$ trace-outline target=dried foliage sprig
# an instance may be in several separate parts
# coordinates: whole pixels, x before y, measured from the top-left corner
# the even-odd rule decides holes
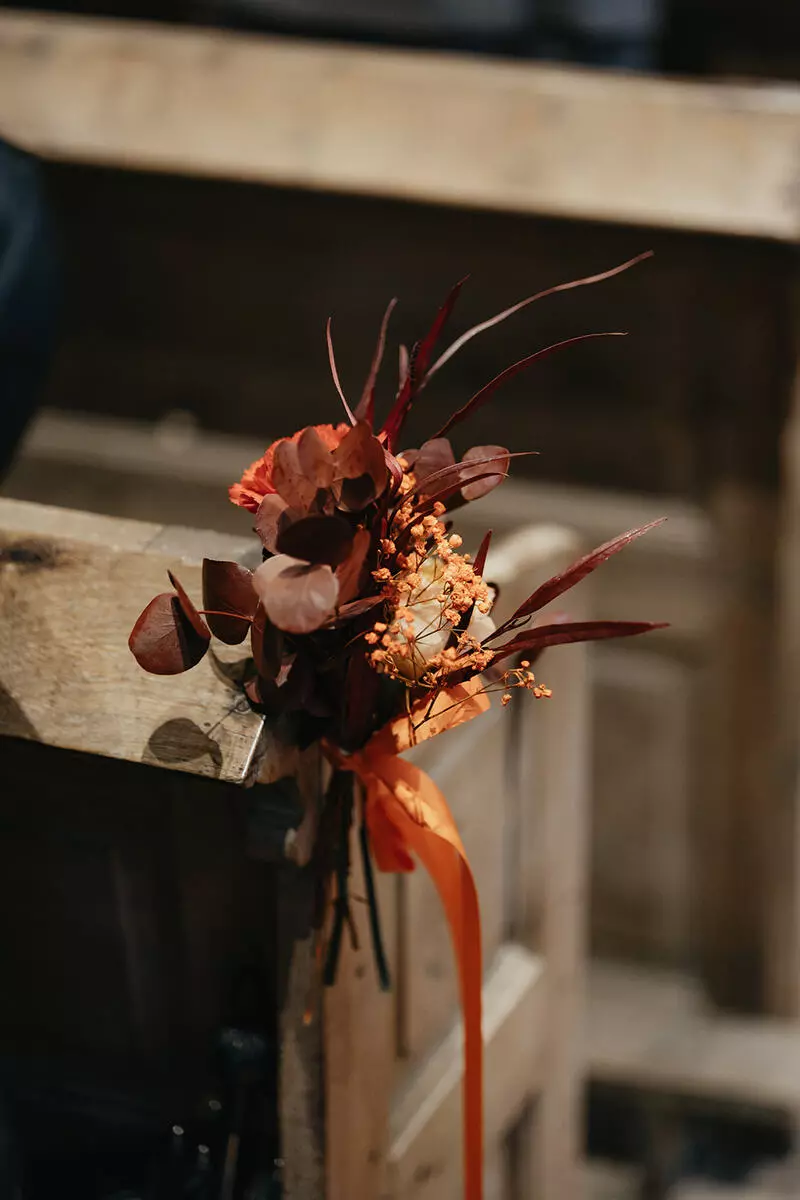
[[[503,370],[481,388],[418,448],[399,449],[407,416],[431,380],[465,344],[536,301],[559,291],[607,280],[649,256],[643,254],[609,271],[540,291],[468,330],[434,356],[466,279],[453,287],[424,336],[408,351],[401,346],[399,383],[382,426],[375,428],[377,384],[395,299],[386,307],[360,399],[354,407],[347,400],[337,371],[330,320],[325,331],[332,377],[345,413],[341,423],[309,426],[272,443],[230,488],[230,500],[251,513],[262,548],[263,563],[252,573],[236,563],[204,560],[202,608],[197,608],[172,574],[172,590],[155,597],[134,624],[129,646],[142,667],[158,675],[191,670],[206,654],[213,636],[231,645],[251,640],[245,691],[252,706],[266,716],[291,720],[299,744],[321,740],[334,767],[319,826],[316,862],[329,913],[325,975],[332,982],[344,929],[353,926],[349,895],[350,823],[357,821],[370,907],[370,923],[381,982],[388,982],[372,879],[372,855],[383,870],[409,870],[417,853],[435,878],[454,931],[464,998],[467,1065],[465,1171],[468,1200],[480,1196],[480,936],[459,941],[458,930],[478,921],[474,883],[444,800],[430,781],[397,758],[399,750],[482,712],[495,691],[507,705],[515,688],[543,700],[551,694],[530,669],[543,650],[556,644],[638,635],[660,626],[651,622],[541,618],[540,611],[653,526],[656,521],[613,538],[540,586],[498,627],[492,619],[494,591],[485,573],[491,534],[486,535],[474,559],[463,551],[461,537],[451,529],[449,514],[500,486],[517,456],[501,445],[478,445],[458,459],[447,435],[492,399],[500,387],[544,358],[583,341],[617,332],[582,334],[540,349]],[[364,807],[354,806],[351,771],[364,783]],[[441,840],[458,853],[441,857]]]

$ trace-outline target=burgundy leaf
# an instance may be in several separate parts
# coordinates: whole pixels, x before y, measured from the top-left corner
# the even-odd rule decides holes
[[[436,438],[425,442],[420,449],[412,452],[406,452],[404,456],[413,470],[419,490],[426,479],[455,464],[455,456],[449,440],[445,438]]]
[[[432,495],[431,488],[448,488],[455,484],[460,489],[466,483],[475,484],[478,479],[491,478],[500,473],[507,474],[510,458],[528,456],[537,452],[516,452],[512,454],[500,446],[499,453],[491,453],[482,459],[474,458],[468,461],[456,463],[434,472],[424,480],[424,488],[418,488],[417,492],[423,492],[428,501]],[[487,468],[494,467],[493,471],[479,471],[478,468]]]
[[[276,494],[269,494],[264,497],[259,506],[255,521],[254,528],[266,549],[273,553],[276,552],[277,541],[281,531],[294,519],[299,519],[303,514],[303,510],[293,510]]]
[[[476,446],[467,451],[463,458],[462,463],[467,464],[471,462],[484,463],[493,456],[498,459],[502,468],[497,474],[488,478],[466,484],[462,489],[463,498],[469,502],[477,500],[488,494],[507,477],[510,460],[510,452],[502,446]],[[482,474],[481,468],[477,467],[475,473]],[[465,478],[470,479],[469,475],[465,473]]]
[[[477,335],[500,323],[532,303],[556,293],[604,281],[621,273],[640,262],[653,256],[653,251],[647,251],[612,269],[587,277],[553,286],[543,290],[517,303],[466,331],[449,346],[430,368],[424,382],[428,381],[443,365],[469,341]]]
[[[339,505],[349,511],[358,512],[385,490],[388,480],[388,472],[384,448],[378,439],[373,436],[366,422],[359,422],[345,437],[333,453],[337,478],[334,484],[333,491]]]
[[[552,344],[513,364],[498,375],[477,392],[462,408],[452,415],[435,436],[440,437],[447,433],[452,428],[485,404],[500,386],[536,362],[561,349],[585,341],[606,336],[626,336],[620,332],[603,332],[580,335]]]
[[[373,477],[367,473],[352,479],[342,479],[334,488],[338,507],[345,512],[360,513],[377,498],[375,483]]]
[[[374,428],[374,395],[376,382],[383,356],[389,320],[398,298],[393,298],[385,311],[381,324],[378,338],[370,368],[364,387],[360,401],[355,413],[356,419],[367,423],[371,430]]]
[[[526,632],[530,632],[534,629],[548,625],[553,626],[567,624],[572,620],[566,611],[551,611],[546,614],[541,613],[534,617]],[[532,667],[536,663],[546,647],[530,649],[523,653]],[[491,637],[483,639],[484,644],[491,641]]]
[[[356,653],[349,656],[343,700],[344,718],[341,741],[344,747],[355,749],[361,747],[376,727],[376,717],[380,693],[380,677],[370,664],[365,654]]]
[[[312,425],[304,430],[297,443],[298,463],[303,475],[314,485],[315,489],[329,488],[334,479],[334,467],[332,455],[317,431]]]
[[[496,633],[495,637],[508,627],[528,617],[574,586],[611,557],[649,530],[663,523],[666,518],[659,518],[642,526],[628,531],[610,540],[574,562],[563,572],[546,581],[527,598]]]
[[[488,530],[481,543],[473,564],[473,570],[477,576],[482,577],[484,570],[492,535],[493,530]]]
[[[407,528],[416,523],[426,514],[432,512],[436,503],[442,503],[451,508],[456,508],[460,506],[459,502],[466,503],[463,499],[462,492],[462,484],[460,478],[433,493],[425,495],[423,502],[416,505],[414,516],[402,532]],[[484,479],[496,478],[496,470],[471,478],[470,482],[474,484]],[[457,496],[457,501],[450,505],[452,498]]]
[[[313,632],[326,622],[333,614],[338,597],[338,582],[331,568],[325,564],[311,565],[285,555],[279,555],[266,561],[254,572],[253,582],[268,617],[278,628],[290,633],[302,634]]]
[[[496,648],[492,665],[511,655],[527,651],[539,651],[554,645],[633,636],[654,630],[667,627],[667,623],[601,620],[569,622],[546,625],[521,632],[501,647]]]
[[[356,425],[356,418],[349,405],[344,394],[340,381],[336,365],[331,330],[332,318],[329,317],[326,326],[326,337],[329,359],[330,368],[334,383],[347,415],[352,425]]]
[[[413,403],[416,387],[415,381],[423,379],[434,347],[450,315],[462,288],[468,277],[465,277],[454,286],[438,311],[428,332],[417,345],[404,373],[401,366],[402,383],[397,398],[384,424],[382,432],[389,448],[393,448]]]
[[[317,487],[313,480],[307,477],[300,462],[298,443],[286,439],[277,443],[274,454],[272,476],[272,483],[282,499],[289,505],[305,512],[316,497]]]
[[[386,467],[384,448],[365,422],[359,422],[346,435],[333,453],[333,457],[336,476],[340,478],[355,478],[364,474],[372,474],[376,480],[385,479]]]
[[[204,559],[202,565],[203,577],[203,603],[208,624],[213,634],[226,644],[240,644],[247,635],[257,604],[257,598],[252,582],[252,575],[250,571],[234,562]],[[220,612],[232,614],[221,617]]]
[[[136,622],[129,638],[129,647],[140,666],[151,673],[159,675],[172,675],[181,673],[196,665],[206,653],[210,640],[210,634],[204,625],[205,633],[201,635],[185,614],[177,596],[172,593],[161,593],[150,602]]]
[[[359,591],[364,564],[369,551],[372,539],[369,531],[361,527],[354,534],[349,557],[336,568],[336,575],[339,586],[339,602],[342,606],[354,598]]]
[[[201,639],[210,640],[209,629],[183,587],[172,572],[168,570],[167,574],[176,592],[180,606],[184,615],[196,634]]]
[[[283,634],[268,619],[263,605],[259,602],[254,615],[251,637],[251,647],[255,666],[259,676],[265,679],[274,680],[280,671],[283,651]]]
[[[348,558],[353,544],[353,532],[345,521],[335,516],[311,515],[287,526],[278,536],[277,545],[278,552],[309,563],[320,564],[336,567]]]

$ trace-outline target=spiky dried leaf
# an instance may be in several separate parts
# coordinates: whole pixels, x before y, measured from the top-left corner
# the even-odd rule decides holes
[[[326,339],[329,358],[329,363],[332,376],[334,383],[350,423],[355,426],[357,422],[356,418],[349,405],[342,388],[336,364],[332,338],[332,318],[329,317],[326,326]]]
[[[486,403],[500,386],[540,360],[559,350],[585,341],[603,337],[624,336],[619,330],[581,335],[552,344],[517,362],[508,367],[477,392],[464,406],[451,416],[438,432],[436,436],[441,437]]]
[[[377,342],[370,368],[364,387],[360,401],[355,413],[356,420],[366,422],[372,431],[374,427],[374,394],[377,377],[383,357],[389,320],[393,310],[397,303],[397,298],[393,298],[389,303],[385,311],[380,328]]]
[[[473,570],[477,576],[482,577],[484,571],[493,531],[488,529],[482,540],[473,564]]]
[[[627,270],[631,267],[653,256],[653,251],[646,251],[612,269],[590,276],[549,287],[528,297],[469,329],[459,336],[443,353],[429,369],[424,382],[429,381],[435,373],[467,343],[477,335],[497,325],[534,302],[560,292],[607,280]]]
[[[393,450],[412,405],[417,390],[417,384],[424,379],[432,352],[453,309],[467,276],[454,286],[438,311],[430,328],[424,338],[417,343],[410,357],[404,360],[401,355],[401,386],[396,400],[383,426],[382,433],[389,448]]]
[[[601,620],[577,622],[563,622],[539,626],[522,632],[503,645],[496,648],[493,665],[512,655],[530,651],[539,651],[555,645],[634,636],[654,630],[667,627],[667,623]]]
[[[660,518],[628,531],[608,541],[577,560],[562,572],[546,581],[527,598],[497,632],[496,637],[505,630],[518,624],[573,587],[608,559],[645,533],[663,523],[666,518]]]

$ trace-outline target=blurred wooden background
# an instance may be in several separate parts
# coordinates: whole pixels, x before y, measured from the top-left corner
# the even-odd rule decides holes
[[[484,502],[485,523],[508,532],[534,518],[562,522],[592,544],[662,512],[672,520],[603,571],[590,600],[596,615],[669,619],[672,628],[645,642],[593,651],[593,760],[590,937],[595,956],[669,973],[598,975],[597,1004],[646,1006],[651,985],[695,987],[724,1009],[795,1020],[800,1012],[800,914],[796,774],[798,535],[796,242],[800,233],[800,94],[796,88],[628,79],[579,71],[414,55],[6,14],[0,17],[0,131],[48,158],[48,185],[60,226],[68,282],[62,341],[41,418],[4,487],[9,495],[243,532],[240,514],[225,506],[224,486],[271,438],[338,414],[324,348],[324,322],[331,313],[344,390],[360,389],[385,302],[397,294],[393,340],[413,341],[455,279],[472,274],[453,328],[462,329],[541,287],[598,271],[652,247],[656,259],[607,284],[547,299],[471,344],[426,392],[408,435],[412,443],[506,364],[551,341],[592,330],[626,329],[630,337],[591,343],[550,359],[512,384],[473,420],[464,444],[499,441],[541,453],[514,468],[515,481]],[[774,1099],[758,1024],[751,1057],[729,1053],[735,1077],[682,1085]],[[652,1063],[612,1062],[602,1010],[595,1057],[600,1078],[660,1078]],[[787,1063],[799,1052],[795,1025],[769,1026]],[[347,114],[356,132],[338,140]]]

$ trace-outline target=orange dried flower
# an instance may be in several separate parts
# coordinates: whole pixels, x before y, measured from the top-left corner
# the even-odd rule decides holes
[[[253,462],[243,473],[240,481],[231,485],[229,489],[229,498],[235,504],[256,513],[265,495],[275,494],[275,489],[272,483],[272,475],[275,451],[280,443],[286,441],[296,443],[305,431],[304,427],[288,438],[279,439],[271,444],[262,457]],[[325,424],[313,426],[328,450],[335,450],[351,427],[343,423],[336,426]]]

